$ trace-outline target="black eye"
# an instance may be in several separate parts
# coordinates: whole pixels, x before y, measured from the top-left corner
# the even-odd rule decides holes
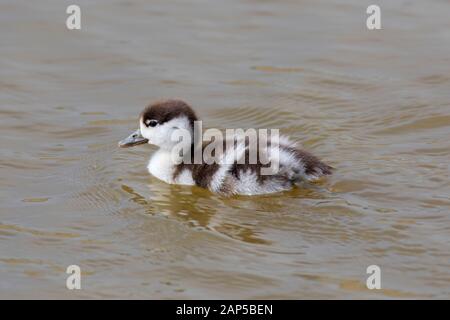
[[[158,121],[156,120],[146,120],[145,124],[146,124],[147,127],[155,127],[158,123]]]

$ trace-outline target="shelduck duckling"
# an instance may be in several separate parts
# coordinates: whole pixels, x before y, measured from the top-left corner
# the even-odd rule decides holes
[[[287,138],[282,136],[275,138],[266,136],[265,144],[256,143],[250,144],[250,139],[240,140],[234,137],[229,145],[225,139],[221,141],[216,139],[208,143],[194,141],[199,127],[194,123],[198,120],[195,113],[189,105],[179,100],[168,100],[149,105],[142,112],[139,119],[139,129],[123,140],[119,142],[119,147],[129,147],[147,143],[160,147],[152,156],[148,164],[148,170],[152,175],[169,184],[196,185],[226,196],[239,194],[246,195],[264,194],[288,190],[301,181],[312,181],[332,173],[332,168],[308,152],[301,150]],[[183,141],[174,138],[180,130],[187,133],[188,138]],[[185,152],[177,152],[179,158],[175,160],[173,149],[181,146]],[[251,146],[256,147],[256,161],[251,161]],[[196,159],[196,151],[200,155],[200,159]],[[258,142],[264,139],[258,136]],[[277,166],[271,166],[276,160]]]

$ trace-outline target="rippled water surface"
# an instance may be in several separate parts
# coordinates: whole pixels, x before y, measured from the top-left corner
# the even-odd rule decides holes
[[[450,6],[449,1],[377,1],[382,9],[382,31],[368,31],[365,26],[367,1],[275,1],[237,0],[222,2],[198,1],[77,1],[82,9],[82,31],[68,31],[65,27],[67,1],[1,1],[0,5],[0,298],[450,298],[450,183],[449,179],[450,135]],[[222,198],[197,187],[167,185],[148,175],[145,166],[154,148],[117,149],[117,141],[137,127],[137,115],[149,101],[167,97],[180,98],[193,105],[207,127],[230,128],[278,128],[337,169],[333,177],[307,188],[268,196]],[[78,264],[82,271],[82,291],[69,291],[65,287],[67,265]],[[382,268],[382,290],[369,291],[365,286],[367,266],[374,264]]]

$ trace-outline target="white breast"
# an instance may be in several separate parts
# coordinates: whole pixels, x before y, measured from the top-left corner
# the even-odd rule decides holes
[[[175,170],[175,166],[171,156],[171,152],[161,149],[159,149],[151,158],[149,162],[147,167],[150,174],[163,181],[170,184],[175,184],[193,185],[195,184],[190,170],[185,170],[179,174],[175,181],[173,178]]]
[[[190,170],[186,169],[179,174],[174,183],[184,185],[195,185],[195,183],[192,176],[192,172]]]

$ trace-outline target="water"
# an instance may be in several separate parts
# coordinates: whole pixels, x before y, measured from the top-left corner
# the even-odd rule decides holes
[[[204,1],[77,1],[82,9],[82,31],[68,31],[65,27],[67,1],[46,1],[36,3],[21,0],[0,3],[0,138],[0,298],[450,298],[450,184],[449,180],[450,132],[450,4],[446,1],[377,1],[382,9],[382,31],[367,31],[365,10],[371,1],[267,1],[237,0],[220,3]],[[163,98],[180,98],[193,105],[207,127],[232,128],[279,128],[336,169],[334,176],[310,188],[267,196],[222,198],[195,187],[167,185],[147,175],[145,165],[154,148],[147,146],[118,150],[117,142],[137,127],[137,115],[148,102]],[[67,265],[78,264],[82,271],[82,290],[70,291],[65,288]],[[382,290],[366,289],[366,267],[375,264],[382,269]]]

